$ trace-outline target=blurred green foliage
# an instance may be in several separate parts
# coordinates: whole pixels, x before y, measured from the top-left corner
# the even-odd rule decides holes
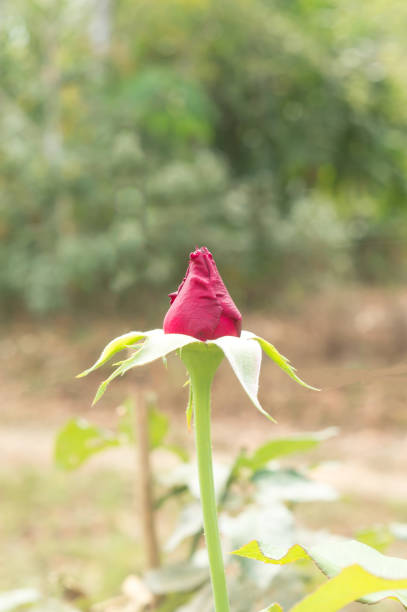
[[[254,301],[282,287],[313,287],[345,274],[368,280],[396,279],[406,273],[407,215],[407,156],[404,144],[407,134],[406,4],[399,0],[372,0],[361,5],[349,0],[162,0],[153,3],[143,0],[5,0],[0,7],[0,288],[5,306],[43,313],[68,307],[134,306],[145,293],[163,296],[181,280],[188,251],[203,243],[214,251],[220,268],[237,299]]]

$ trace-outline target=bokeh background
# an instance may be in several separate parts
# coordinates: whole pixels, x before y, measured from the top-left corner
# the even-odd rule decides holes
[[[71,416],[83,416],[106,426],[115,423],[117,406],[130,395],[156,392],[159,406],[171,418],[174,440],[191,448],[193,442],[184,425],[185,373],[173,358],[166,373],[159,363],[114,386],[96,409],[89,406],[100,377],[75,382],[74,375],[91,363],[107,340],[128,330],[159,327],[168,306],[167,294],[181,282],[190,250],[205,244],[213,252],[222,276],[244,317],[244,326],[269,339],[298,366],[300,375],[324,391],[317,395],[299,388],[269,363],[264,364],[261,392],[264,405],[280,423],[269,427],[249,405],[225,365],[217,377],[214,416],[215,450],[224,456],[282,433],[339,425],[342,432],[321,451],[319,459],[340,461],[319,475],[338,486],[343,495],[328,511],[312,507],[304,521],[349,535],[374,523],[407,520],[406,452],[407,256],[407,4],[401,0],[221,0],[3,0],[0,5],[0,141],[1,443],[2,447],[0,533],[8,561],[0,570],[0,589],[34,584],[51,593],[71,579],[96,600],[116,594],[125,575],[142,567],[128,458],[116,455],[69,476],[53,467],[53,435]]]

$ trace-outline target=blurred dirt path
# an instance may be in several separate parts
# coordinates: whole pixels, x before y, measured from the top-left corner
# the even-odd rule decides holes
[[[385,498],[390,501],[407,503],[407,436],[394,432],[370,430],[356,433],[338,433],[337,437],[322,443],[314,452],[295,456],[295,463],[308,462],[321,462],[312,472],[315,479],[334,485],[342,495],[353,494],[367,498]],[[3,468],[10,469],[52,467],[53,461],[53,446],[56,429],[38,429],[10,426],[1,426],[0,431],[0,446],[2,450]],[[264,428],[258,428],[258,422],[246,424],[245,428],[233,432],[233,449],[230,448],[230,423],[214,422],[214,448],[215,456],[224,461],[230,461],[232,455],[240,448],[244,447],[250,450],[265,442]],[[129,447],[106,451],[90,460],[86,469],[95,469],[99,467],[106,467],[129,470],[135,469],[135,452]],[[168,453],[154,452],[154,462],[157,468],[162,464],[168,468]],[[193,448],[193,436],[186,433],[183,441],[188,447]],[[278,437],[295,432],[280,428]]]

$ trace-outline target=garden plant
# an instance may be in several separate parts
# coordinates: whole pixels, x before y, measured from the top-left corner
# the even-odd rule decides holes
[[[163,328],[144,332],[130,332],[110,341],[94,365],[79,376],[84,376],[103,365],[120,350],[128,349],[135,350],[128,358],[116,364],[116,369],[99,387],[94,401],[99,400],[112,380],[134,368],[154,361],[176,351],[187,368],[190,378],[187,423],[194,422],[201,505],[213,598],[210,609],[216,612],[228,612],[230,608],[229,597],[218,525],[217,505],[219,501],[215,492],[210,425],[210,397],[213,378],[223,358],[227,359],[247,394],[258,410],[272,421],[272,417],[263,409],[258,399],[259,378],[262,350],[296,382],[310,389],[314,389],[301,380],[287,359],[280,354],[272,344],[249,331],[241,331],[241,316],[221,279],[212,256],[206,247],[191,252],[189,265],[184,279],[175,293],[170,294],[171,306],[164,320]],[[262,562],[268,565],[284,565],[300,560],[312,560],[329,579],[310,594],[290,608],[291,612],[335,612],[356,599],[372,604],[389,596],[407,607],[407,561],[385,556],[373,548],[361,542],[342,538],[316,537],[314,541],[303,539],[293,543],[282,540],[270,541],[269,533],[278,533],[278,515],[276,524],[265,522],[261,526],[262,533],[233,552],[237,556]],[[283,609],[279,603],[271,603],[265,610],[279,612]],[[241,458],[234,471],[246,463],[250,468],[250,459]],[[197,609],[202,609],[198,601]]]

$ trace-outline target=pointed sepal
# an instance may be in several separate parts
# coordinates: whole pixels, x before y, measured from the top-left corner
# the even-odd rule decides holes
[[[121,362],[116,363],[117,368],[113,372],[99,387],[93,401],[93,405],[101,398],[110,382],[119,376],[123,376],[127,371],[135,367],[147,364],[164,357],[168,354],[192,343],[202,343],[198,340],[190,336],[179,334],[165,334],[162,329],[156,329],[143,333],[144,342],[138,345],[138,350],[129,357]]]
[[[240,383],[252,402],[259,411],[270,420],[275,421],[262,407],[258,399],[259,379],[262,354],[261,348],[259,344],[244,336],[240,337],[229,336],[225,336],[214,340],[208,341],[208,343],[216,344],[223,352],[230,364]]]
[[[122,335],[114,339],[108,343],[95,363],[89,368],[77,375],[77,379],[86,376],[103,365],[113,357],[118,352],[135,344],[139,341],[144,339],[146,334],[142,332],[134,331]]]
[[[267,356],[271,359],[286,373],[296,382],[302,386],[311,390],[319,391],[321,390],[308,384],[297,376],[296,372],[296,368],[290,363],[289,359],[283,356],[276,348],[276,347],[264,339],[248,331],[242,331],[242,337],[243,337],[257,341]]]

